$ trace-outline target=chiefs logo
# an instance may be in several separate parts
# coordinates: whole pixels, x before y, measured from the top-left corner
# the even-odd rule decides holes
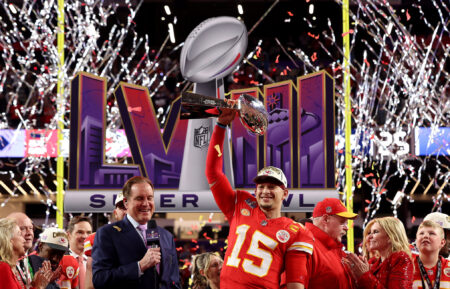
[[[450,268],[445,268],[443,271],[443,273],[446,275],[444,276],[450,277]]]
[[[287,231],[283,230],[279,230],[276,234],[276,238],[282,243],[286,243],[290,238],[290,234]]]

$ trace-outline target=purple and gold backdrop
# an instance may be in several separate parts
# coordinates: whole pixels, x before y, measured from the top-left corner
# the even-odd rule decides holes
[[[115,95],[133,158],[134,165],[105,164],[105,139],[106,79],[85,73],[79,73],[72,82],[72,96],[69,190],[98,189],[120,189],[128,178],[137,175],[147,176],[153,181],[156,188],[178,189],[187,130],[187,120],[180,120],[179,116],[181,97],[174,100],[164,128],[161,129],[147,88],[122,82],[116,88]],[[334,189],[334,82],[326,72],[320,72],[298,78],[296,85],[291,81],[285,81],[264,86],[263,91],[257,88],[230,91],[231,97],[236,98],[244,92],[258,98],[264,102],[269,113],[269,126],[266,135],[257,137],[248,133],[236,118],[232,126],[232,157],[236,187],[247,188],[254,186],[252,180],[258,170],[265,166],[270,165],[281,167],[287,176],[289,189]],[[189,203],[196,204],[196,209],[201,210],[201,205],[197,205],[200,196],[193,194],[184,194],[182,200],[183,207]],[[178,196],[172,191],[166,196],[161,196],[160,204],[174,209],[177,205],[171,201]],[[299,206],[308,207],[301,193],[294,193],[299,199]],[[284,207],[293,204],[291,195]],[[91,202],[97,202],[100,195],[96,196]]]
[[[151,179],[156,187],[163,188],[174,188],[178,187],[183,156],[183,152],[186,135],[187,125],[187,120],[180,120],[178,116],[181,102],[181,98],[178,98],[172,102],[172,108],[168,115],[165,127],[162,134],[148,90],[144,87],[125,83],[121,83],[114,93],[116,97],[130,147],[134,161],[142,167],[143,174]]]
[[[139,165],[133,165],[105,164],[105,121],[106,99],[106,79],[85,73],[79,73],[72,82],[71,107],[70,150],[69,177],[69,189],[113,188],[118,188],[122,186],[127,179],[141,173]]]

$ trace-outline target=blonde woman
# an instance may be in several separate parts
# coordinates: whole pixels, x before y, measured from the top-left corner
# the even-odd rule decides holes
[[[384,217],[371,220],[365,229],[364,234],[363,247],[364,257],[359,257],[351,252],[343,261],[352,273],[359,289],[375,289],[394,288],[411,289],[414,268],[409,247],[409,244],[403,224],[397,218],[391,217]],[[372,255],[379,256],[377,259],[373,258],[371,264],[368,263],[367,258]]]
[[[25,255],[25,239],[22,237],[20,228],[13,219],[5,218],[0,220],[0,289],[27,289],[16,269],[16,265],[19,258]],[[31,289],[42,289],[46,288],[52,277],[52,273],[51,266],[49,261],[44,261],[41,269],[35,273],[35,276],[33,280]]]
[[[215,253],[207,252],[194,256],[193,258],[191,272],[192,270],[192,277],[193,283],[191,289],[220,289],[220,273],[222,268],[223,260],[219,255]]]

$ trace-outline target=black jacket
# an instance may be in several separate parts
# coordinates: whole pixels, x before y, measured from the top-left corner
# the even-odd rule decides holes
[[[35,275],[38,270],[42,267],[42,263],[46,260],[45,259],[37,255],[32,255],[28,257],[32,270],[33,274]],[[60,289],[59,285],[55,282],[51,282],[53,283],[49,283],[46,289]]]

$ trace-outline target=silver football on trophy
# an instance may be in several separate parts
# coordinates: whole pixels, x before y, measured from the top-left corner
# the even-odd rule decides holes
[[[189,92],[182,92],[181,104],[182,106],[180,116],[181,119],[197,119],[213,117],[218,117],[220,114],[220,108],[231,108],[231,106],[222,99],[211,97]],[[268,113],[262,101],[247,94],[241,94],[237,103],[233,108],[239,112],[240,120],[246,129],[253,134],[258,135],[264,135],[267,130],[268,124]]]
[[[180,70],[184,78],[195,83],[203,83],[222,78],[230,74],[241,61],[244,56],[247,46],[248,41],[246,28],[243,22],[234,17],[226,16],[220,16],[207,19],[199,24],[189,35],[186,39],[181,52],[180,59]]]

